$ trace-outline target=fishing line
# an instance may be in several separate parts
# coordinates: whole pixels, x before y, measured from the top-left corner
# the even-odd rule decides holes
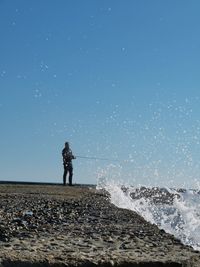
[[[92,160],[99,160],[108,161],[123,162],[133,162],[133,160],[122,160],[116,159],[108,158],[94,157],[82,156],[77,155],[76,158],[80,158]]]
[[[103,158],[95,157],[81,156],[79,156],[79,155],[75,157],[80,158],[95,160],[100,160],[113,161],[119,161],[116,159]]]

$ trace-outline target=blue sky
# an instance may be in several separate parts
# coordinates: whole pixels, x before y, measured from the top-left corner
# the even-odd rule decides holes
[[[62,182],[62,166],[61,151],[65,141],[69,141],[75,155],[116,159],[120,161],[99,161],[77,158],[74,162],[74,183],[96,183],[97,177],[103,173],[104,176],[122,180],[136,185],[141,184],[163,185],[172,184],[182,185],[186,184],[193,185],[195,180],[199,181],[200,137],[199,63],[200,59],[200,19],[199,14],[200,2],[193,0],[189,2],[184,0],[168,1],[153,0],[99,1],[95,0],[79,1],[70,0],[44,1],[7,0],[0,2],[0,119],[1,123],[0,144],[1,180],[12,180]]]

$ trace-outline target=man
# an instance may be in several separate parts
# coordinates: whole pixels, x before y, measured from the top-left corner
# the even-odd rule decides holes
[[[72,186],[73,169],[72,160],[73,159],[75,159],[75,156],[73,155],[68,142],[66,142],[65,145],[64,149],[62,150],[63,164],[64,168],[63,179],[63,185],[66,185],[66,177],[69,172],[69,185]]]

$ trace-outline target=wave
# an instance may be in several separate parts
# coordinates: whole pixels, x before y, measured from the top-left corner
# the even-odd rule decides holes
[[[98,178],[97,189],[101,189],[105,190],[109,193],[111,202],[118,207],[135,211],[148,221],[156,225],[160,228],[173,235],[182,241],[183,244],[191,246],[196,250],[200,250],[200,192],[197,190],[164,188],[152,187],[143,187],[137,188],[117,182],[113,180],[99,179]]]

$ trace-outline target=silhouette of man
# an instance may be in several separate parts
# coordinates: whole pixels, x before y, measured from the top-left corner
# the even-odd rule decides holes
[[[64,149],[62,150],[63,164],[64,168],[63,179],[63,185],[66,185],[66,177],[69,172],[69,185],[72,186],[73,169],[72,160],[73,159],[75,159],[75,156],[73,155],[68,142],[66,142],[65,145]]]

